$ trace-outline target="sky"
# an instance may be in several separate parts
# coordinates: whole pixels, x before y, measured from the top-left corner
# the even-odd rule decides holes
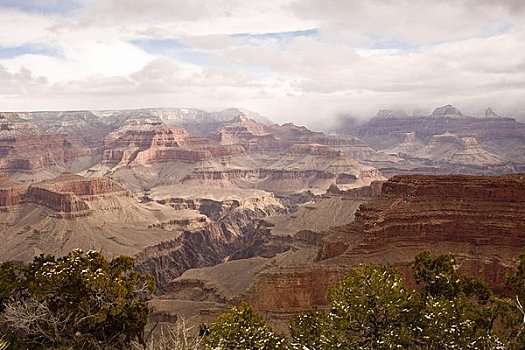
[[[525,1],[517,0],[206,0],[0,0],[0,111],[107,109],[120,109],[150,107],[190,107],[208,109],[239,107],[254,110],[279,122],[291,121],[312,126],[327,126],[337,114],[367,119],[381,109],[400,109],[428,113],[436,106],[452,104],[466,114],[479,115],[489,106],[502,115],[525,114]]]

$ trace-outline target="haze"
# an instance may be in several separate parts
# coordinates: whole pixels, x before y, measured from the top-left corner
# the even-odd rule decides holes
[[[291,121],[312,126],[323,126],[340,113],[362,118],[373,116],[378,109],[399,108],[429,112],[436,106],[451,103],[467,114],[480,115],[489,105],[502,115],[518,115],[525,110],[525,3],[519,0],[494,2],[482,0],[442,1],[286,0],[260,1],[221,0],[217,1],[107,0],[79,1],[39,0],[32,1],[0,0],[0,109],[19,111],[35,110],[106,109],[152,107],[194,107],[207,109],[232,106],[252,109],[279,122]]]

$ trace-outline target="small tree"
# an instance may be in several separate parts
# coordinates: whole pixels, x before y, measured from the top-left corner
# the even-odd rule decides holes
[[[484,282],[475,278],[459,274],[456,270],[457,263],[455,257],[450,254],[432,255],[427,251],[423,251],[416,256],[412,265],[414,270],[415,282],[424,286],[423,294],[435,297],[439,296],[451,300],[461,295],[471,298],[480,303],[487,303],[493,295],[492,291],[488,288]]]
[[[297,350],[314,349],[326,350],[331,349],[485,349],[505,349],[506,344],[493,328],[495,319],[505,315],[508,305],[508,300],[502,300],[494,297],[489,289],[481,282],[475,279],[459,275],[455,269],[455,258],[449,255],[432,256],[425,252],[416,257],[414,268],[416,280],[425,286],[421,293],[406,288],[397,269],[390,266],[357,266],[351,271],[350,275],[330,288],[328,298],[331,303],[331,308],[328,314],[318,310],[311,310],[291,323],[292,348]]]
[[[350,275],[330,288],[328,294],[328,298],[331,303],[331,311],[326,315],[320,311],[312,310],[295,320],[291,325],[292,344],[297,349],[386,349],[409,348],[412,340],[412,321],[417,299],[415,292],[406,288],[398,271],[390,266],[363,266],[353,268]]]
[[[354,267],[350,275],[330,288],[328,294],[328,298],[332,305],[329,318],[335,333],[331,340],[334,347],[369,349],[384,349],[405,348],[409,347],[411,338],[410,327],[416,297],[414,292],[405,287],[404,283],[398,271],[390,266],[363,266]]]
[[[210,325],[209,329],[209,333],[205,338],[205,343],[209,349],[234,350],[273,350],[286,349],[286,341],[282,336],[274,332],[271,327],[267,325],[262,317],[254,311],[251,306],[243,302],[238,307],[234,307],[228,312],[219,316],[216,322]]]
[[[9,273],[9,277],[16,276],[9,301],[4,304],[5,308],[1,317],[7,329],[13,332],[31,348],[35,349],[48,347],[59,348],[65,347],[98,349],[121,349],[128,348],[131,340],[140,339],[149,313],[149,308],[146,301],[154,289],[154,281],[152,277],[143,275],[133,271],[133,259],[128,257],[118,257],[109,261],[100,253],[92,251],[85,254],[80,250],[75,250],[65,257],[57,258],[50,255],[36,257],[31,264],[14,268],[14,274]],[[5,269],[13,267],[1,266]]]
[[[494,328],[497,319],[502,319],[508,316],[508,300],[495,297],[490,289],[484,282],[473,277],[461,275],[456,270],[457,263],[455,257],[449,254],[432,255],[427,251],[423,251],[415,257],[413,265],[415,281],[425,287],[421,293],[421,302],[419,314],[415,324],[417,343],[427,348],[458,349],[504,349],[504,343]]]
[[[291,349],[296,350],[314,349],[319,350],[330,350],[333,342],[331,339],[332,338],[331,325],[329,321],[327,313],[317,308],[314,308],[309,310],[292,321],[290,325],[290,333],[292,340]]]

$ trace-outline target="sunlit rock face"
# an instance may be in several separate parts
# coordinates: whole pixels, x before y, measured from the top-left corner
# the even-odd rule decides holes
[[[195,162],[209,160],[215,157],[228,156],[245,153],[242,147],[225,146],[208,139],[191,136],[184,128],[171,127],[155,119],[136,120],[132,119],[127,121],[125,126],[107,136],[105,149],[102,162],[112,165],[141,165],[164,162],[175,161]]]

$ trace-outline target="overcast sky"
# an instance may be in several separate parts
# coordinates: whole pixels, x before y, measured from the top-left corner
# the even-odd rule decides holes
[[[0,0],[0,110],[104,109],[150,107],[194,107],[207,108],[236,106],[255,110],[279,122],[288,121],[320,126],[339,112],[369,118],[379,109],[398,109],[430,111],[436,106],[451,103],[467,114],[479,114],[489,105],[500,114],[524,113],[525,109],[525,0],[400,0],[86,0]]]

